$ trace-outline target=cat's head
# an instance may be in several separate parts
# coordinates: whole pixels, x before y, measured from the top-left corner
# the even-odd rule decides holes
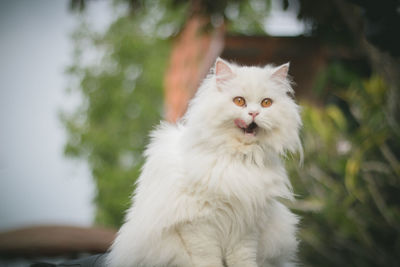
[[[255,144],[270,148],[281,155],[287,151],[292,152],[301,151],[301,143],[299,137],[299,130],[301,126],[301,120],[298,107],[293,98],[293,90],[288,75],[289,63],[276,67],[268,65],[264,67],[248,67],[235,65],[218,58],[215,64],[214,71],[201,87],[189,110],[189,116],[198,124],[202,124],[208,134],[208,138],[218,138],[250,145]]]

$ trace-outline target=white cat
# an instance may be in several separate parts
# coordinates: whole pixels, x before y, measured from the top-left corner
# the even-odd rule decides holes
[[[292,266],[297,246],[296,231],[297,218],[277,198],[293,199],[291,188],[281,157],[290,152],[302,151],[298,133],[301,126],[299,108],[290,96],[294,92],[287,77],[289,65],[258,67],[243,67],[228,63],[218,57],[213,72],[205,80],[192,101],[184,118],[176,125],[163,123],[151,134],[152,140],[145,153],[146,161],[137,184],[132,207],[128,210],[125,223],[121,228],[108,256],[108,266],[119,267],[141,266],[146,267],[176,266],[183,267],[200,266],[219,267]]]

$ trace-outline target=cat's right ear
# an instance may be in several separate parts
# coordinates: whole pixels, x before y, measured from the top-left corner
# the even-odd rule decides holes
[[[222,59],[218,57],[215,64],[215,73],[217,84],[220,83],[222,83],[234,77],[234,74],[231,67],[227,62]]]
[[[275,70],[271,77],[279,80],[283,80],[287,79],[288,75],[289,67],[290,63],[288,61],[288,63],[278,66]]]

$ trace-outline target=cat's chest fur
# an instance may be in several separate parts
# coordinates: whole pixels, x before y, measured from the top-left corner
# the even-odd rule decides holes
[[[196,200],[202,208],[204,214],[212,214],[220,216],[226,216],[235,220],[239,219],[241,220],[246,219],[253,221],[257,220],[257,216],[267,210],[268,201],[278,196],[283,197],[290,195],[290,191],[287,186],[287,177],[279,158],[268,158],[268,156],[263,150],[253,148],[253,150],[246,153],[242,153],[220,149],[217,153],[195,149],[185,153],[182,158],[183,174],[183,183],[180,185],[183,192]]]

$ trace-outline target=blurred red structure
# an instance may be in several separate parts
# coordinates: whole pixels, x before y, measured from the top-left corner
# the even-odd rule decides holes
[[[29,258],[47,256],[65,256],[78,255],[82,253],[103,253],[107,251],[115,237],[116,233],[114,230],[102,228],[87,228],[68,226],[39,226],[37,227],[24,228],[0,233],[0,256],[6,258],[18,257]]]
[[[169,67],[165,76],[165,89],[166,117],[168,121],[176,121],[185,112],[187,103],[195,92],[200,82],[206,75],[208,70],[212,65],[215,60],[222,51],[223,47],[224,26],[223,25],[209,32],[203,31],[209,21],[200,15],[195,15],[188,20],[184,28],[175,41],[171,53]]]
[[[189,101],[204,78],[218,56],[237,63],[247,65],[257,65],[291,63],[289,73],[294,79],[296,96],[318,105],[319,100],[311,90],[315,80],[320,71],[332,58],[349,59],[356,59],[361,56],[360,52],[354,51],[348,51],[348,48],[334,47],[326,47],[317,40],[309,37],[279,37],[257,36],[236,36],[226,35],[224,25],[210,29],[207,19],[197,15],[190,18],[182,31],[175,40],[172,48],[169,65],[165,75],[164,83],[165,93],[166,119],[171,122],[178,120],[185,112]]]

